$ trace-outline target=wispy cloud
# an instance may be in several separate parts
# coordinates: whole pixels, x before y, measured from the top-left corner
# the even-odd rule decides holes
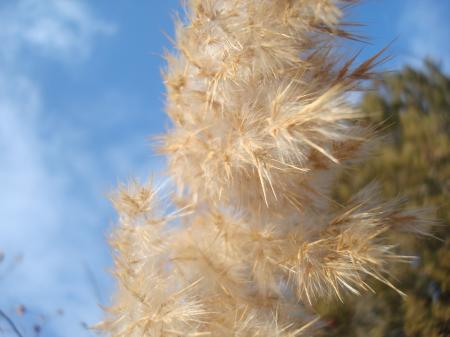
[[[405,41],[407,49],[407,53],[404,58],[405,63],[410,63],[419,67],[424,57],[431,57],[437,61],[442,62],[446,71],[450,71],[450,43],[449,45],[450,30],[448,22],[448,14],[450,11],[450,3],[446,1],[432,0],[412,0],[404,2],[403,10],[400,16],[399,24],[398,28],[401,40]]]
[[[67,316],[49,321],[47,333],[81,335],[83,329],[80,325],[81,320],[92,322],[99,318],[100,309],[95,306],[97,300],[86,272],[87,265],[105,266],[107,258],[106,246],[98,243],[102,238],[103,224],[107,223],[104,209],[106,204],[87,198],[89,192],[79,192],[76,179],[71,177],[76,165],[86,171],[79,175],[92,190],[98,188],[91,185],[102,175],[92,166],[93,153],[83,151],[69,133],[65,134],[59,130],[52,130],[50,137],[43,134],[49,130],[44,122],[48,109],[41,93],[41,84],[22,64],[36,62],[36,56],[69,66],[75,60],[79,63],[88,59],[99,37],[112,35],[116,29],[114,25],[95,16],[85,2],[64,0],[23,0],[19,1],[4,1],[0,5],[0,90],[0,250],[5,251],[7,259],[16,254],[24,254],[24,260],[14,272],[0,280],[1,296],[0,305],[8,307],[21,303],[35,309],[43,317],[54,314],[61,307],[66,310]]]
[[[116,27],[110,23],[96,18],[89,10],[85,3],[80,1],[62,0],[24,0],[16,1],[6,0],[0,7],[0,38],[2,42],[1,55],[6,59],[14,62],[20,52],[33,53],[40,53],[47,57],[59,59],[65,62],[85,59],[89,54],[94,44],[94,39],[101,35],[111,35],[116,31]]]

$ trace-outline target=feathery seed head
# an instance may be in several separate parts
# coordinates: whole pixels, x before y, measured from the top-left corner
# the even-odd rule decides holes
[[[190,1],[187,23],[179,23],[176,44],[178,54],[168,56],[168,70],[166,74],[166,83],[168,91],[167,110],[175,126],[164,138],[159,150],[168,156],[170,173],[176,180],[181,191],[190,193],[197,199],[219,201],[255,211],[274,203],[299,204],[315,187],[308,184],[296,191],[292,186],[293,180],[298,184],[309,180],[308,172],[317,169],[329,169],[347,157],[359,147],[365,134],[362,129],[353,125],[359,114],[344,101],[343,95],[355,86],[359,78],[346,73],[348,67],[339,69],[330,50],[338,31],[333,28],[341,14],[334,1],[249,1]]]
[[[387,233],[394,230],[424,232],[419,213],[400,211],[396,202],[380,203],[372,186],[364,190],[345,207],[336,204],[332,198],[331,189],[336,174],[346,162],[359,157],[372,131],[360,121],[362,116],[347,100],[347,94],[358,87],[360,81],[369,78],[380,54],[354,67],[355,57],[349,59],[337,53],[337,38],[354,38],[340,25],[344,1],[332,0],[191,0],[187,2],[186,19],[177,21],[175,53],[168,54],[165,81],[167,89],[167,112],[173,123],[172,127],[160,140],[159,151],[167,155],[169,174],[177,186],[171,195],[171,206],[162,210],[157,191],[150,186],[136,184],[120,189],[113,202],[119,212],[121,225],[115,232],[112,241],[115,252],[115,274],[120,283],[116,299],[104,328],[117,337],[151,336],[272,337],[312,336],[318,325],[311,308],[316,299],[332,296],[341,298],[344,291],[356,294],[371,289],[367,275],[394,288],[388,279],[390,262],[406,261],[386,239]]]

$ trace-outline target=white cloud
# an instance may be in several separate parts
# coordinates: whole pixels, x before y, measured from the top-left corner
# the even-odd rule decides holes
[[[81,319],[93,323],[100,318],[101,309],[96,307],[97,300],[85,271],[85,264],[92,266],[104,265],[107,256],[105,244],[101,245],[103,224],[108,220],[104,218],[104,203],[80,199],[74,191],[77,187],[71,176],[72,162],[86,170],[81,176],[90,187],[100,175],[92,166],[93,153],[85,153],[74,141],[59,130],[54,130],[50,138],[43,138],[47,109],[40,90],[40,84],[23,66],[23,62],[36,63],[36,55],[50,60],[71,64],[72,60],[82,61],[88,58],[99,36],[112,34],[115,29],[113,25],[94,16],[88,6],[83,1],[57,0],[19,0],[0,3],[0,40],[3,44],[0,53],[0,249],[5,252],[7,258],[18,253],[25,255],[22,264],[11,274],[0,280],[2,307],[23,303],[45,315],[52,314],[61,306],[68,315],[48,322],[55,335],[82,335]],[[71,156],[64,163],[69,151]]]
[[[450,49],[449,38],[450,34],[448,20],[448,14],[450,9],[450,5],[446,1],[428,0],[413,0],[409,1],[405,1],[402,13],[401,14],[398,27],[401,39],[407,43],[408,52],[405,58],[405,62],[417,66],[421,65],[423,58],[427,57],[431,57],[436,60],[443,63],[445,70],[450,71]]]
[[[0,129],[0,184],[1,188],[0,195],[0,232],[0,246],[8,258],[17,254],[24,254],[23,261],[14,273],[2,280],[2,298],[16,304],[21,302],[35,308],[44,314],[53,313],[61,306],[80,320],[98,319],[100,312],[95,306],[96,299],[84,271],[84,261],[94,266],[98,265],[102,257],[102,249],[94,246],[102,239],[101,232],[95,229],[93,222],[98,221],[97,227],[103,221],[95,210],[98,204],[86,205],[70,194],[70,176],[52,167],[58,161],[48,153],[48,148],[53,145],[42,140],[39,134],[39,121],[44,111],[39,100],[39,91],[35,84],[22,77],[4,79],[0,75],[0,114],[2,121]],[[83,153],[77,153],[76,145],[65,142],[66,147],[72,145],[72,159],[78,162],[83,160]],[[75,319],[63,328],[78,328],[80,322]],[[66,300],[72,296],[76,297],[76,301]],[[95,179],[95,176],[87,176],[86,179]],[[99,256],[89,256],[93,253]]]
[[[0,4],[0,38],[2,42],[1,55],[13,63],[20,52],[38,52],[47,57],[55,58],[66,61],[82,60],[89,55],[95,38],[99,35],[112,35],[116,29],[114,25],[94,17],[83,2],[71,0],[21,0]]]

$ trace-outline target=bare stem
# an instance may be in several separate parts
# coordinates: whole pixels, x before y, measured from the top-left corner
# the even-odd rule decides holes
[[[15,334],[19,337],[24,337],[20,332],[15,324],[6,313],[4,313],[0,308],[0,315],[10,326]]]

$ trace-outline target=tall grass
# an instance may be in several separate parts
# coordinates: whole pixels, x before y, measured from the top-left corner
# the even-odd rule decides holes
[[[186,6],[186,15],[176,22],[175,52],[167,55],[167,68],[164,79],[167,90],[166,112],[174,123],[158,144],[159,151],[168,157],[167,171],[175,186],[161,198],[157,187],[135,183],[120,189],[113,201],[121,218],[111,243],[115,249],[115,273],[120,285],[104,327],[112,336],[311,336],[322,325],[312,309],[316,300],[333,297],[341,298],[344,291],[357,295],[371,289],[371,279],[380,281],[397,290],[389,279],[389,268],[393,263],[407,261],[384,236],[391,231],[423,231],[418,211],[401,211],[397,201],[382,202],[372,184],[353,196],[345,206],[332,200],[332,187],[337,173],[351,161],[362,160],[368,151],[374,129],[365,123],[362,113],[348,101],[350,92],[362,89],[361,82],[371,78],[379,54],[356,66],[355,59],[340,52],[339,39],[356,37],[345,30],[342,10],[352,1],[308,0],[190,0]]]

